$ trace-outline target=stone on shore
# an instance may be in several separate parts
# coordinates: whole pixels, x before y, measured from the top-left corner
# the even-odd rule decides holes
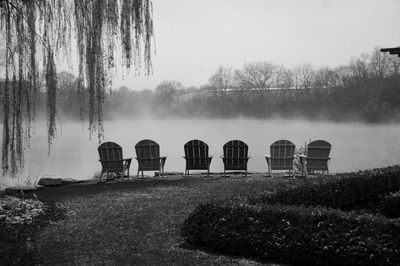
[[[62,184],[65,185],[76,183],[78,183],[82,182],[82,180],[78,180],[71,178],[62,178]]]
[[[41,178],[38,183],[38,185],[45,186],[59,186],[64,184],[62,179],[60,178]]]

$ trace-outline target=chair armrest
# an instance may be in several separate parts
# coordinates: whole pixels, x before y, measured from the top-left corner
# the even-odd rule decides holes
[[[312,158],[308,157],[307,156],[307,160],[330,160],[330,158],[328,157],[310,157]]]
[[[220,156],[220,158],[225,159],[247,159],[252,158],[250,156],[244,157],[226,157]]]
[[[128,169],[129,169],[132,159],[133,158],[124,158],[126,159],[121,159],[126,162],[126,165]]]
[[[203,157],[190,157],[182,156],[182,158],[188,159],[186,158],[193,159],[208,159],[213,158],[213,156]]]
[[[129,159],[113,159],[103,160],[99,159],[100,162],[116,162],[128,160],[133,160],[131,158]]]
[[[166,156],[162,156],[161,158],[160,156],[160,162],[162,167],[164,167],[164,165],[166,161],[167,157]]]

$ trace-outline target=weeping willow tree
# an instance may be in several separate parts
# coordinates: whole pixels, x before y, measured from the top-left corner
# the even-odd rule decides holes
[[[9,173],[14,174],[23,164],[24,143],[29,143],[35,115],[35,100],[40,87],[45,88],[47,93],[47,120],[48,142],[50,146],[56,136],[56,110],[57,64],[77,54],[79,72],[77,90],[81,97],[81,118],[88,116],[90,136],[97,131],[99,142],[103,137],[102,106],[105,90],[111,86],[111,71],[116,61],[121,62],[128,69],[133,67],[136,74],[140,74],[140,70],[144,68],[144,74],[148,75],[152,72],[151,59],[151,47],[153,34],[152,3],[148,0],[1,0],[0,5],[0,40],[4,40],[5,54],[0,59],[5,70],[4,75],[0,76],[2,96],[2,163],[3,175]],[[115,51],[122,51],[120,61]],[[88,91],[88,99],[84,98]]]

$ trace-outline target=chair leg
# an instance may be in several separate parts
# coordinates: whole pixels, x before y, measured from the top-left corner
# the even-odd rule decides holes
[[[100,174],[99,181],[103,180],[102,179],[102,177],[104,173],[103,169]]]
[[[137,178],[139,178],[140,171],[138,169],[137,174]]]

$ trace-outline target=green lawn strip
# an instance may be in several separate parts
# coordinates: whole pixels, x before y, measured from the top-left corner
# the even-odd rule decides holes
[[[78,193],[73,198],[63,197],[61,202],[67,213],[67,218],[51,225],[41,231],[36,240],[37,252],[41,263],[100,264],[173,265],[259,265],[258,263],[241,258],[225,256],[181,248],[182,241],[180,233],[183,222],[199,203],[203,203],[213,199],[217,200],[261,190],[271,190],[286,185],[288,181],[268,179],[231,178],[229,179],[205,179],[193,181],[159,184],[152,186],[145,186],[129,190],[118,184],[118,189],[108,187],[101,192],[82,194]]]

